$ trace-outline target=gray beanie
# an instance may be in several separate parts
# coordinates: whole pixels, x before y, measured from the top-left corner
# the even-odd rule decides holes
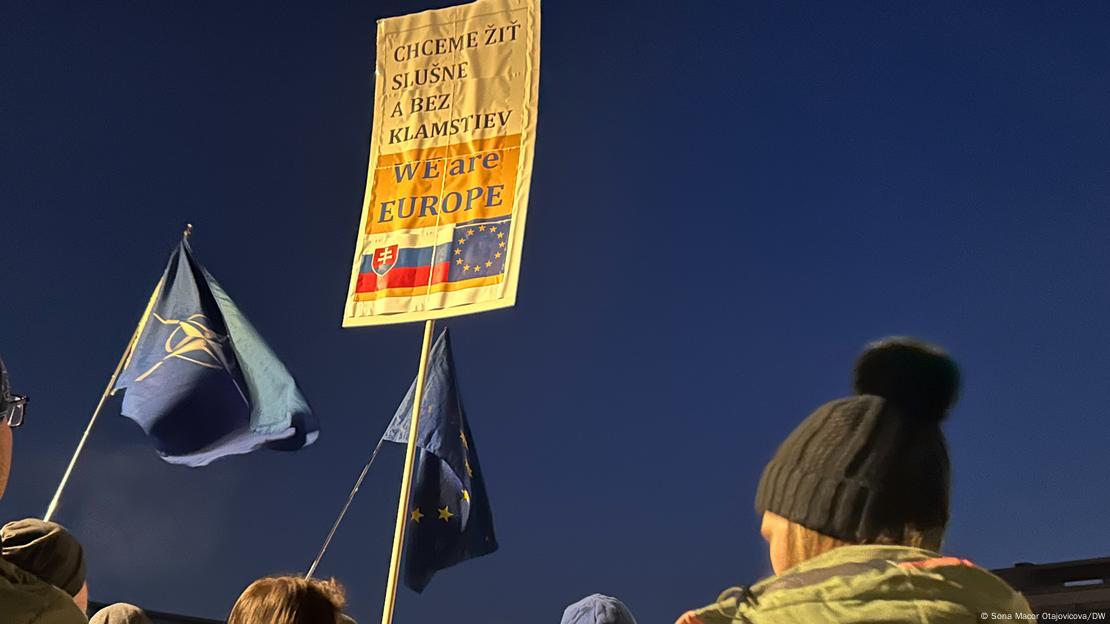
[[[151,619],[147,616],[143,610],[133,605],[126,603],[115,603],[104,608],[99,611],[89,620],[89,624],[153,624]]]
[[[561,624],[636,624],[636,621],[629,609],[619,600],[613,597],[600,594],[593,594],[567,607],[562,616]]]

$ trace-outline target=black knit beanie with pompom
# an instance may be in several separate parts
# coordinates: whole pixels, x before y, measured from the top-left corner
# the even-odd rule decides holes
[[[856,396],[836,400],[819,407],[788,436],[762,474],[755,501],[757,512],[769,511],[822,534],[853,543],[869,543],[883,537],[904,535],[907,527],[919,530],[944,529],[949,519],[949,457],[940,424],[956,400],[959,387],[959,371],[955,362],[940,348],[911,338],[889,338],[870,344],[856,362],[854,385]]]

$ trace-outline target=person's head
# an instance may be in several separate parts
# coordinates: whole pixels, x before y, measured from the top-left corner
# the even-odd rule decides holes
[[[10,472],[12,456],[12,437],[11,426],[21,424],[23,407],[27,398],[15,395],[11,392],[9,375],[2,359],[0,359],[0,498],[2,498],[7,485]],[[17,409],[19,420],[14,420],[17,416]]]
[[[228,624],[332,624],[340,621],[339,617],[345,605],[345,597],[342,588],[334,579],[326,581],[289,576],[274,576],[257,580],[245,589],[234,605],[228,619]]]
[[[949,458],[940,424],[957,398],[960,374],[954,361],[940,348],[909,338],[890,338],[871,344],[856,362],[854,384],[857,395],[827,403],[816,410],[787,437],[761,475],[755,507],[763,516],[761,531],[769,546],[772,566],[776,574],[834,548],[850,544],[894,544],[938,550],[949,519]]]
[[[567,607],[564,612],[560,624],[636,624],[636,620],[626,606],[619,600],[613,597],[600,594],[593,594]]]
[[[89,619],[89,624],[153,624],[151,619],[147,616],[143,610],[133,605],[126,603],[117,603],[107,606],[100,610]]]
[[[82,546],[67,530],[57,524],[32,518],[7,523],[0,530],[0,552],[3,558],[12,564],[69,594],[81,608],[87,608],[86,563]]]

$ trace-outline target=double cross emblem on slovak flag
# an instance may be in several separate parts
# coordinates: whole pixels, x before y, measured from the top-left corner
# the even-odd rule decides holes
[[[391,270],[397,263],[399,245],[394,245],[375,249],[372,255],[371,262],[371,267],[376,274],[383,276]]]

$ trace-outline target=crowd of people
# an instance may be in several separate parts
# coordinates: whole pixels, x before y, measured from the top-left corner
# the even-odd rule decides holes
[[[898,623],[959,623],[986,620],[1035,620],[1026,600],[998,577],[964,559],[938,554],[949,520],[950,463],[941,424],[958,397],[961,375],[953,359],[939,347],[909,338],[891,338],[868,345],[854,368],[854,394],[819,406],[786,438],[762,473],[755,500],[774,575],[751,586],[726,589],[713,604],[681,614],[675,624]],[[0,531],[0,624],[150,623],[142,610],[126,603],[111,605],[87,619],[86,563],[81,545],[68,531],[54,523],[29,518],[5,524]],[[276,576],[256,580],[245,589],[229,613],[228,624],[337,624],[354,621],[345,613],[344,589],[335,581]],[[12,430],[22,424],[28,399],[11,391],[7,372],[0,361],[0,494],[6,486],[11,464]],[[636,624],[634,616],[620,600],[597,593],[567,607],[561,624]]]

